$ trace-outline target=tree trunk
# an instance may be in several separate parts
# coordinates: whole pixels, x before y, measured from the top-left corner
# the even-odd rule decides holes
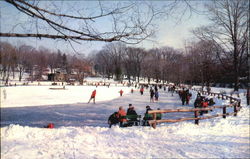
[[[239,76],[238,63],[237,52],[235,48],[234,53],[234,91],[238,91],[239,87]]]
[[[150,84],[150,77],[148,77],[148,84]]]
[[[10,72],[10,67],[8,65],[7,73],[5,81],[5,85],[8,85],[8,83]]]
[[[13,66],[12,71],[13,75],[13,79],[15,79],[15,68]]]
[[[238,91],[239,87],[239,79],[238,72],[235,73],[234,86],[234,91]]]
[[[19,69],[19,81],[21,81],[22,77],[22,71],[23,70]]]

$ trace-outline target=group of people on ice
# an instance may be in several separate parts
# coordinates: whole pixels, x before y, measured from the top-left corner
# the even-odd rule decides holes
[[[158,101],[159,99],[159,95],[158,86],[156,85],[152,86],[150,86],[149,94],[150,94],[150,102]],[[95,104],[96,90],[96,89],[92,91],[90,98],[88,102],[89,104],[92,99],[94,104]],[[146,85],[142,85],[139,90],[140,94],[143,95],[144,93],[144,87],[148,88],[149,87],[148,85],[144,86]],[[123,96],[124,91],[122,89],[118,92],[121,95],[119,96]],[[134,93],[134,89],[132,87],[131,92],[132,93]],[[166,86],[164,86],[164,90],[166,91]],[[162,88],[161,84],[159,87],[160,88]]]
[[[141,126],[149,126],[148,120],[152,120],[153,118],[152,114],[147,113],[151,110],[152,110],[148,104],[146,107],[146,111],[144,115],[142,124],[140,120],[141,116],[140,114],[139,116],[135,110],[134,106],[131,104],[129,104],[129,106],[126,112],[122,106],[120,106],[117,112],[115,112],[109,116],[108,121],[108,122],[110,129],[112,125],[120,124],[119,125],[120,127],[124,127],[133,126],[133,125],[137,126],[141,124],[143,125]],[[161,113],[157,114],[157,120],[160,120],[161,118]]]
[[[142,85],[140,89],[140,94],[143,95],[144,89],[145,86],[147,90],[150,86],[149,95],[150,93],[150,102],[158,101],[159,99],[159,95],[158,86],[156,85],[148,86],[150,85]],[[160,84],[159,88],[161,89],[162,87]],[[164,90],[166,90],[166,86],[164,86]],[[131,93],[133,92],[132,90]]]
[[[159,93],[157,88],[156,86],[154,90],[151,86],[150,91],[150,102],[158,101],[159,97]]]
[[[189,91],[189,89],[182,88],[184,89],[180,90],[179,91],[179,96],[182,102],[182,104],[183,106],[186,102],[186,105],[189,105],[189,102],[192,95]]]

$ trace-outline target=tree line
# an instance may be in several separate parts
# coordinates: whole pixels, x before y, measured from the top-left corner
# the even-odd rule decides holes
[[[105,45],[102,50],[91,56],[95,70],[101,75],[110,78],[114,77],[117,80],[122,80],[124,74],[130,82],[132,80],[139,82],[141,77],[145,79],[148,82],[153,79],[157,82],[161,82],[163,83],[168,82],[194,84],[200,84],[203,86],[209,86],[213,83],[234,83],[233,58],[223,57],[218,58],[218,52],[225,52],[222,47],[216,46],[217,44],[212,41],[198,40],[200,41],[192,42],[186,45],[186,49],[184,50],[175,49],[171,47],[161,47],[147,50],[143,48],[126,46],[125,44],[119,43],[113,43]],[[247,77],[247,60],[243,60],[239,72],[239,78],[242,77]],[[245,53],[241,59],[246,59],[247,55]],[[243,78],[242,83],[247,82],[246,78]],[[238,87],[239,83],[237,83]]]
[[[200,84],[203,86],[209,86],[213,83],[234,83],[233,58],[228,58],[227,56],[218,58],[218,52],[224,52],[223,48],[218,46],[212,41],[198,40],[200,41],[187,43],[185,50],[181,50],[166,46],[147,50],[145,48],[128,46],[120,42],[106,44],[100,51],[87,57],[78,57],[75,55],[67,55],[59,50],[55,52],[43,47],[36,49],[34,47],[27,45],[22,45],[18,47],[12,45],[6,42],[0,42],[1,73],[2,81],[8,82],[10,76],[16,77],[15,72],[18,72],[18,77],[21,82],[24,73],[26,72],[30,74],[29,80],[41,80],[44,71],[48,68],[55,74],[58,69],[70,75],[74,70],[79,76],[84,76],[84,74],[90,74],[91,69],[93,68],[97,74],[107,78],[113,78],[116,80],[123,80],[125,76],[130,82],[135,81],[140,82],[140,78],[144,78],[145,82],[151,82],[153,78],[157,82],[168,82],[194,84]],[[239,73],[239,77],[247,77],[247,60],[243,61],[242,66]],[[242,58],[247,59],[247,54],[244,54]],[[247,82],[247,80],[243,78],[242,83]]]
[[[89,61],[84,57],[74,55],[70,55],[63,53],[59,50],[56,53],[44,47],[37,49],[29,45],[24,44],[19,46],[14,46],[7,42],[0,42],[0,71],[1,79],[6,85],[11,77],[14,79],[16,75],[16,72],[18,72],[18,78],[20,82],[23,77],[24,73],[29,73],[29,79],[27,79],[31,81],[38,80],[42,80],[42,76],[44,72],[50,70],[50,73],[56,73],[56,71],[64,72],[65,73],[70,74],[74,71],[78,76],[84,76],[84,73],[90,73],[91,66]]]

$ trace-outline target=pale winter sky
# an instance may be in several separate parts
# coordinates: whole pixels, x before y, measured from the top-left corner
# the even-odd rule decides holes
[[[175,12],[168,17],[162,17],[154,22],[157,26],[155,36],[151,38],[154,42],[150,41],[144,41],[136,46],[143,47],[147,49],[156,47],[167,46],[173,47],[179,49],[184,49],[186,39],[187,40],[191,40],[194,38],[190,30],[203,25],[207,25],[209,23],[208,19],[204,14],[200,14],[204,9],[204,1],[191,1],[190,3],[193,8],[199,10],[199,15],[196,11],[190,12],[188,9],[182,17],[185,5],[183,2],[178,4],[176,8],[175,7]],[[33,32],[35,27],[36,23],[30,23],[30,18],[25,15],[21,13],[14,7],[6,2],[0,1],[0,13],[1,17],[0,24],[0,32],[16,32],[24,30],[27,32]],[[74,52],[71,46],[66,42],[62,40],[43,39],[29,38],[1,38],[1,41],[7,41],[15,45],[27,44],[38,48],[41,46],[48,48],[55,51],[58,49],[65,53],[69,53]],[[56,6],[60,6],[59,10],[67,8],[76,8],[79,6],[87,6],[86,11],[87,13],[98,5],[98,1],[76,1],[78,2],[70,1],[56,1],[53,10]],[[94,50],[99,50],[107,43],[101,42],[81,42],[81,45],[77,44],[73,44],[74,47],[78,52],[86,54],[90,53]],[[174,1],[147,1],[153,4],[153,6],[160,8]],[[103,1],[104,5],[108,5],[119,2],[117,1]],[[107,23],[104,19],[100,24],[103,28],[108,27]],[[41,1],[40,4],[45,6],[51,1]],[[49,32],[51,30],[47,29],[45,30]],[[122,3],[126,3],[126,1],[122,1]]]

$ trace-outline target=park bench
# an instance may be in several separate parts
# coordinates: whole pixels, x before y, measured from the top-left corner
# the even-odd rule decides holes
[[[152,120],[153,119],[153,115],[151,114],[145,114],[144,118],[142,119],[141,120],[141,115],[130,115],[122,116],[121,119],[127,119],[127,122],[123,122],[122,125],[122,127],[133,126],[148,126],[150,125],[146,122],[149,120]],[[161,115],[159,112],[156,116],[159,121],[161,119]]]
[[[149,126],[149,125],[148,121],[151,120],[153,120],[153,114],[145,114],[141,124],[143,126]],[[162,114],[161,113],[157,113],[156,115],[156,119],[159,120],[162,118]]]

